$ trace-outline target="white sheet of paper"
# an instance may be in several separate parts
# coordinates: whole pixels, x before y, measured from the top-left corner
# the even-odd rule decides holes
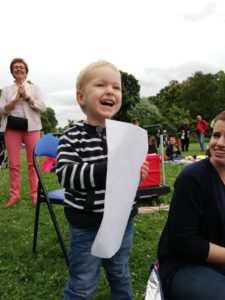
[[[107,120],[106,125],[108,156],[107,178],[106,182],[105,205],[103,219],[100,227],[92,247],[92,255],[104,258],[110,258],[119,250],[123,237],[130,214],[140,180],[140,172],[141,166],[145,160],[147,154],[148,144],[147,131],[136,125],[117,121]]]

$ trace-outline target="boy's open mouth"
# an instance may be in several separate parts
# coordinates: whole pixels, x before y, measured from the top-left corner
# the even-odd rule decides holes
[[[110,106],[111,108],[114,104],[114,101],[110,100],[103,100],[102,99],[101,104],[105,106]]]

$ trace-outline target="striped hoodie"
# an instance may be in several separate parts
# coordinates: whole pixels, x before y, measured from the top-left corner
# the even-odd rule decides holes
[[[100,224],[103,216],[107,167],[107,149],[106,132],[105,128],[93,126],[82,122],[77,122],[62,135],[59,142],[57,159],[58,161],[56,172],[58,177],[59,182],[65,189],[65,202],[67,205],[65,208],[65,213],[67,218],[72,225],[76,227],[86,227],[98,225]],[[131,217],[137,213],[136,200],[136,196],[131,214]]]

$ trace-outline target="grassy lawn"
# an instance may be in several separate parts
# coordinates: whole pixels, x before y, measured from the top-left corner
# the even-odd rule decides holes
[[[22,191],[21,200],[17,205],[7,208],[5,207],[5,203],[8,199],[8,169],[0,170],[0,235],[1,239],[0,248],[0,299],[9,300],[36,300],[61,299],[67,278],[67,268],[52,224],[46,206],[42,205],[41,210],[38,242],[36,255],[32,254],[33,229],[35,208],[29,196],[29,192],[25,159],[25,155],[22,153]],[[167,216],[167,212],[161,211],[153,214],[143,215],[138,215],[135,219],[135,235],[132,255],[130,261],[130,267],[135,300],[144,299],[144,295],[149,272],[150,263],[156,258],[156,249],[159,237]],[[180,164],[173,165],[169,164],[165,164],[166,182],[171,188],[171,193],[166,196],[161,197],[161,201],[169,203],[173,189],[174,180],[184,166]],[[103,273],[102,274],[101,281],[94,299],[103,300],[111,299],[109,293],[108,286]],[[68,239],[68,225],[61,207],[56,207],[55,210],[66,241]],[[58,185],[54,174],[45,174],[47,186],[55,189]],[[199,144],[191,144],[189,152],[183,155],[190,155],[199,154]]]

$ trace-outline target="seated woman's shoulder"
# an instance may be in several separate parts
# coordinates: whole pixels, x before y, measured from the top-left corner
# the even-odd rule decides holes
[[[198,178],[199,174],[206,174],[209,172],[210,172],[210,162],[208,158],[202,160],[194,162],[185,166],[182,172],[184,174],[189,174],[195,177],[196,175]]]

